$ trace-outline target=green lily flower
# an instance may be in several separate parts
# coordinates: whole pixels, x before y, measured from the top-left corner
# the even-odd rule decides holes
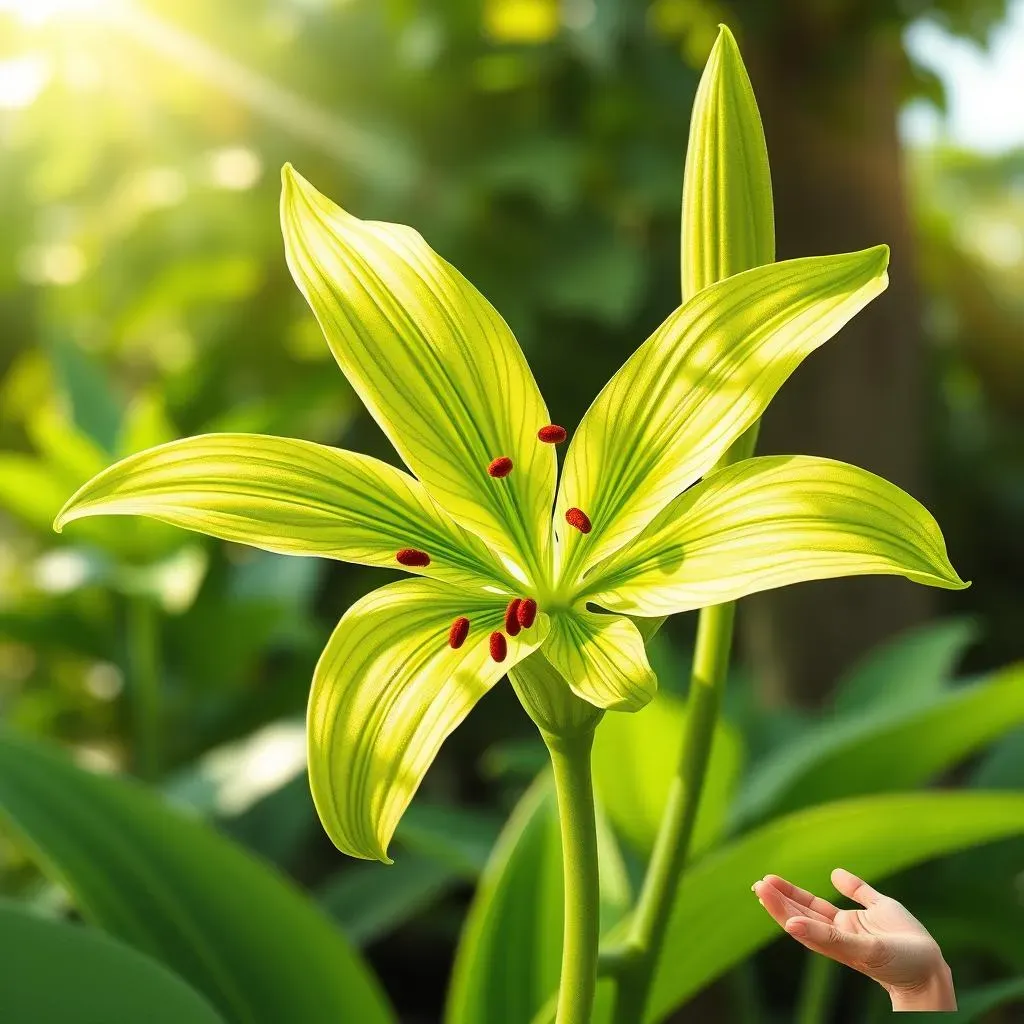
[[[286,165],[283,174],[282,221],[288,264],[346,376],[414,476],[366,456],[300,440],[241,434],[214,434],[172,442],[125,459],[96,476],[70,499],[54,526],[96,514],[136,514],[273,551],[402,568],[416,575],[368,593],[342,617],[316,667],[309,707],[309,773],[318,813],[336,846],[353,856],[384,859],[394,829],[444,739],[507,672],[540,727],[555,736],[591,726],[604,709],[638,710],[657,688],[640,630],[628,616],[661,616],[804,580],[861,573],[891,573],[943,588],[965,587],[950,564],[939,528],[923,506],[892,484],[852,466],[813,457],[751,458],[705,477],[730,445],[757,419],[793,369],[886,286],[887,248],[766,265],[705,288],[675,310],[603,388],[570,442],[558,486],[555,446],[567,436],[551,419],[525,357],[506,323],[481,294],[408,226],[358,220],[338,207]]]

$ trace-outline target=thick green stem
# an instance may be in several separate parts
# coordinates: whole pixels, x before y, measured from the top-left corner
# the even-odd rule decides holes
[[[563,951],[556,1019],[556,1024],[589,1024],[596,985],[599,932],[599,873],[594,799],[591,772],[591,754],[594,732],[589,731],[569,738],[545,737],[551,757],[560,821],[565,895]]]
[[[735,602],[708,607],[700,612],[688,702],[688,710],[681,758],[672,783],[627,940],[633,952],[618,976],[613,1024],[639,1024],[643,1019],[675,896],[690,847],[729,662],[735,614]],[[730,450],[718,465],[726,465],[750,457],[756,444],[757,426],[753,426]]]
[[[126,618],[128,692],[132,722],[133,759],[135,774],[150,782],[159,776],[162,761],[161,740],[161,696],[160,692],[157,612],[152,600],[142,596],[128,598]]]

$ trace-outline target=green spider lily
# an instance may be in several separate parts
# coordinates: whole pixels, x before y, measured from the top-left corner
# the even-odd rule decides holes
[[[657,689],[640,630],[628,616],[661,616],[812,578],[887,572],[939,587],[965,587],[948,561],[940,531],[926,509],[894,485],[852,466],[813,457],[754,458],[706,476],[725,451],[756,420],[793,369],[886,286],[887,248],[771,264],[703,289],[671,314],[604,387],[569,444],[559,481],[554,443],[563,440],[510,328],[480,293],[409,227],[360,220],[343,211],[287,166],[283,174],[282,219],[288,264],[347,378],[415,476],[365,456],[299,440],[244,434],[212,434],[173,442],[127,458],[95,477],[71,498],[54,525],[97,514],[136,514],[273,551],[403,568],[417,575],[370,592],[343,615],[316,668],[309,707],[310,780],[318,812],[335,844],[347,854],[383,860],[397,823],[444,739],[507,672],[540,726],[555,734],[591,726],[603,709],[639,710]]]

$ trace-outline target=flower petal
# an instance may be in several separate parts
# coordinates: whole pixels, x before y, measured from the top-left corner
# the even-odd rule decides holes
[[[289,268],[316,315],[339,366],[403,458],[446,512],[536,579],[546,575],[556,460],[552,447],[538,442],[537,431],[550,421],[544,402],[520,347],[500,315],[461,274],[430,249],[419,234],[406,226],[361,220],[344,212],[286,165],[283,173],[282,222]],[[502,457],[512,460],[512,472],[499,478],[489,475],[488,466]]]
[[[657,689],[657,679],[648,661],[642,638],[634,623],[620,616],[573,610],[552,613],[549,635],[543,649],[544,656],[567,681],[573,692],[596,707],[622,711],[636,711],[650,701]]]
[[[566,738],[580,735],[595,728],[604,712],[589,701],[582,699],[575,694],[566,680],[545,656],[543,650],[538,650],[509,670],[509,679],[520,701],[531,718],[542,731],[552,736]]]
[[[505,603],[468,596],[435,581],[409,579],[375,590],[350,608],[333,633],[317,665],[308,710],[309,776],[314,801],[324,827],[339,849],[353,856],[388,861],[386,850],[396,826],[441,745],[481,697],[510,669],[539,646],[546,634],[546,616],[508,642],[507,657],[499,664],[491,658],[487,637],[503,623]],[[448,634],[453,619],[465,614],[471,621],[469,640],[457,650],[449,647]]]
[[[906,492],[874,474],[841,462],[807,456],[780,456],[751,459],[718,471],[671,503],[640,536],[597,570],[587,586],[587,599],[613,610],[647,616],[660,616],[741,598],[755,592],[809,580],[863,574],[901,574],[916,582],[948,589],[967,587],[949,562],[940,529],[928,511]]]
[[[421,484],[409,475],[376,459],[307,441],[263,435],[223,433],[197,436],[161,445],[119,461],[88,481],[68,502],[55,521],[57,531],[73,520],[95,515],[142,515],[216,537],[287,554],[316,555],[365,564],[403,568],[476,590],[514,584],[479,540],[460,527],[434,505]],[[396,561],[396,553],[406,547],[429,554],[429,565],[412,567]]]
[[[708,285],[748,269],[775,261],[774,212],[768,157],[761,120],[751,84],[733,34],[723,25],[707,62],[694,101],[685,166],[682,211],[681,250],[682,293],[687,299]]]
[[[887,247],[881,246],[857,253],[792,260],[753,269],[703,289],[672,314],[611,379],[586,414],[567,454],[556,506],[556,525],[572,506],[584,510],[593,526],[588,534],[561,528],[562,577],[571,581],[638,534],[665,505],[710,469],[734,440],[759,417],[781,385],[806,356],[825,341],[886,286]]]

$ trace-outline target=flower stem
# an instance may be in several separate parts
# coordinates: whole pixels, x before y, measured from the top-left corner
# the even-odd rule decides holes
[[[133,758],[135,773],[144,780],[152,781],[160,775],[162,757],[161,744],[161,699],[159,673],[158,634],[157,611],[152,601],[144,596],[132,596],[127,599],[126,618],[127,668],[132,725]]]
[[[572,737],[545,736],[552,764],[559,813],[563,859],[564,891],[564,925],[562,962],[555,1024],[589,1024],[596,985],[599,932],[599,876],[594,797],[591,773],[591,752],[594,736],[593,729]]]
[[[705,608],[700,612],[687,707],[687,717],[680,761],[674,776],[627,939],[632,952],[617,979],[613,1024],[639,1024],[644,1018],[651,986],[693,834],[729,662],[735,614],[735,601]],[[756,444],[757,424],[745,433],[717,464],[721,467],[750,457]]]
[[[832,1001],[834,985],[838,978],[835,962],[823,956],[811,953],[805,967],[796,1012],[796,1024],[823,1024],[830,1018],[829,1011]]]

